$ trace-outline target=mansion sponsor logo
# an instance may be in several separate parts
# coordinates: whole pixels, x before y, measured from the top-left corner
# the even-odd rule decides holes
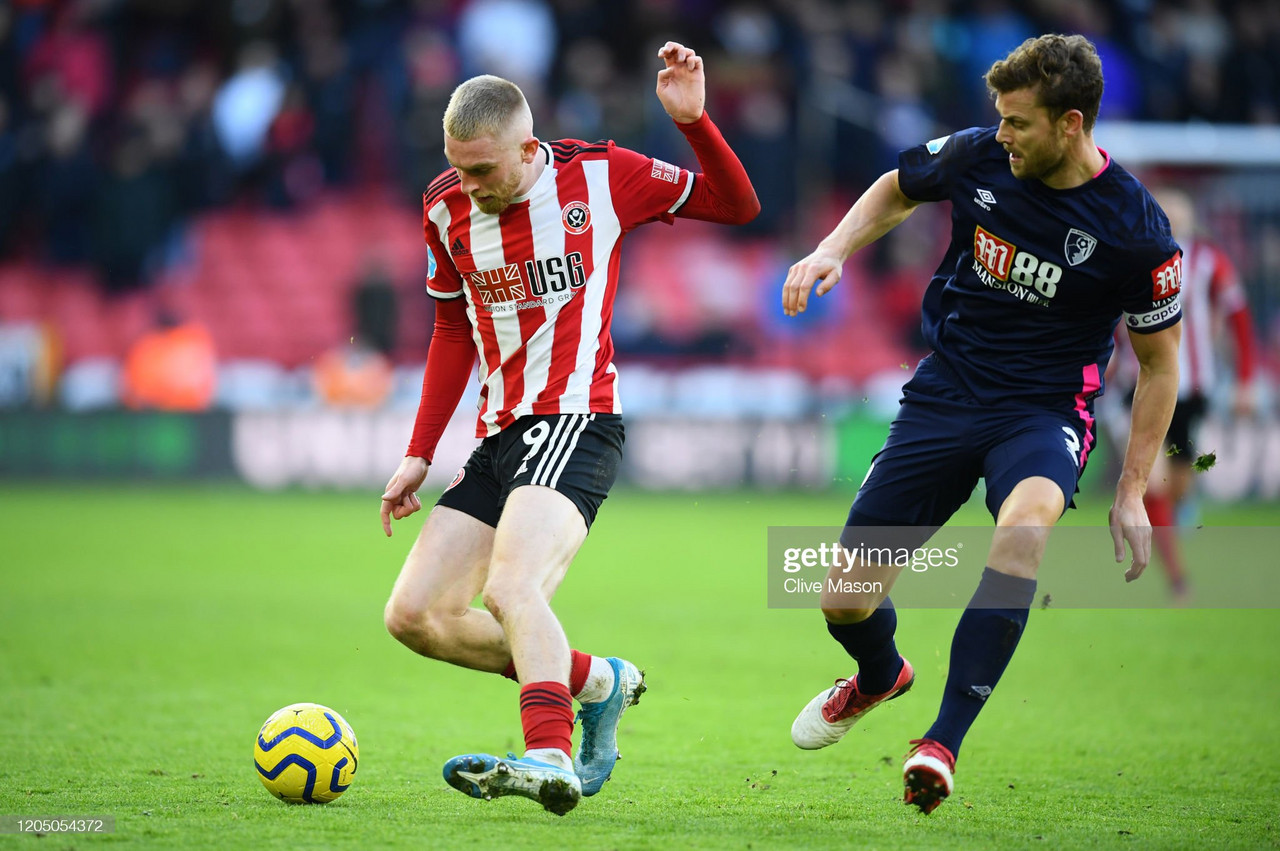
[[[1019,251],[1016,246],[988,231],[980,225],[975,228],[973,251],[973,270],[984,285],[1007,292],[1028,303],[1046,307],[1055,294],[1063,273],[1063,267],[1024,251]]]
[[[1013,244],[994,235],[981,226],[976,226],[974,238],[974,254],[977,264],[993,278],[1000,281],[1007,280],[1016,248]]]
[[[1180,292],[1182,273],[1182,254],[1179,252],[1151,272],[1153,287],[1152,302],[1160,302]]]

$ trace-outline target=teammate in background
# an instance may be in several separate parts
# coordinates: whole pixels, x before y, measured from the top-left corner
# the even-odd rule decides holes
[[[549,604],[616,477],[624,438],[610,330],[622,237],[638,225],[684,217],[737,225],[754,219],[760,207],[745,170],[706,113],[703,61],[693,50],[670,41],[657,53],[666,66],[657,75],[657,97],[688,141],[703,171],[697,174],[606,142],[541,141],[534,136],[531,112],[518,86],[494,76],[474,77],[457,87],[444,114],[445,151],[450,167],[424,193],[424,229],[429,257],[427,291],[436,301],[436,317],[418,416],[409,449],[382,496],[383,530],[420,509],[419,495],[436,443],[465,388],[477,352],[480,359],[479,446],[431,511],[391,593],[384,619],[394,637],[424,656],[519,680],[524,757],[469,754],[453,758],[443,767],[447,783],[476,798],[522,795],[561,816],[601,788],[615,766],[617,723],[645,689],[642,673],[630,662],[572,651]],[[577,759],[571,759],[572,696],[581,706],[582,739]],[[469,606],[480,593],[484,609]]]
[[[1179,506],[1191,491],[1196,453],[1195,434],[1207,407],[1206,391],[1213,385],[1217,368],[1215,342],[1224,324],[1230,331],[1235,351],[1235,380],[1233,410],[1236,417],[1252,416],[1257,409],[1253,381],[1256,359],[1252,320],[1238,274],[1226,253],[1210,242],[1198,231],[1194,205],[1186,192],[1170,187],[1160,187],[1153,192],[1169,219],[1173,234],[1183,248],[1183,340],[1180,348],[1178,398],[1165,442],[1166,450],[1157,461],[1143,501],[1153,528],[1154,545],[1175,599],[1183,604],[1191,599],[1176,527]]]
[[[932,350],[905,386],[900,410],[849,512],[843,544],[916,548],[968,499],[980,476],[986,480],[986,502],[996,525],[983,576],[955,631],[941,709],[932,727],[913,746],[904,763],[905,801],[931,813],[951,792],[960,744],[1016,650],[1035,591],[1035,576],[1052,528],[1070,504],[1094,440],[1092,405],[1113,346],[1112,332],[1123,318],[1141,366],[1128,445],[1109,520],[1117,563],[1133,550],[1125,580],[1136,580],[1148,563],[1151,533],[1142,497],[1177,396],[1181,256],[1162,211],[1140,183],[1094,144],[1092,134],[1104,82],[1095,47],[1082,36],[1047,35],[1026,41],[985,76],[1001,120],[997,127],[965,130],[901,153],[898,169],[881,176],[812,254],[791,267],[782,291],[784,309],[793,315],[804,310],[812,287],[821,296],[838,283],[844,260],[900,223],[923,201],[952,201],[952,241],[923,298],[923,331]],[[835,743],[870,709],[909,690],[914,670],[895,648],[896,614],[888,596],[824,594],[821,601],[829,632],[858,664],[858,673],[815,696],[796,718],[791,732],[796,745],[811,750]],[[863,563],[848,578],[880,579],[888,589],[898,572]]]

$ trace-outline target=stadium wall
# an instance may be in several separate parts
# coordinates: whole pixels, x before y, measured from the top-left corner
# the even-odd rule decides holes
[[[413,413],[318,410],[289,412],[173,414],[112,411],[81,414],[17,411],[0,416],[0,478],[27,479],[182,481],[237,480],[259,489],[318,488],[379,489],[397,465],[413,422]],[[686,491],[741,488],[831,490],[850,493],[856,490],[889,425],[877,416],[855,415],[842,418],[740,419],[638,416],[629,418],[621,484],[644,489]],[[1216,459],[1202,477],[1204,495],[1218,501],[1280,498],[1280,424],[1270,420],[1228,421],[1212,415],[1203,427],[1201,446]],[[463,411],[454,417],[441,440],[428,480],[429,488],[444,488],[475,445],[473,413]],[[1110,490],[1117,450],[1104,440],[1091,457],[1084,490],[1098,494]]]

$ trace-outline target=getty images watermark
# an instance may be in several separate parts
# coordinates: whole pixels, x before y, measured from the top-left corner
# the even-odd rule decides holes
[[[958,568],[962,564],[963,541],[950,546],[916,545],[916,539],[924,535],[920,532],[904,535],[901,527],[890,530],[887,536],[876,535],[875,530],[855,530],[770,527],[770,606],[801,607],[842,604],[852,606],[874,605],[887,593],[902,572],[921,573],[933,570]],[[775,553],[780,553],[781,577],[774,577]]]
[[[990,555],[993,527],[944,527],[940,529],[915,527],[769,527],[766,576],[768,606],[778,608],[860,608],[877,605],[888,594],[898,608],[963,608],[968,604]],[[1027,532],[1044,535],[1048,541],[1039,569],[1036,608],[1168,608],[1172,600],[1156,554],[1138,582],[1124,581],[1130,557],[1117,564],[1110,531],[1106,526],[1064,526]],[[1194,593],[1190,605],[1203,608],[1280,608],[1280,571],[1274,568],[1280,547],[1280,526],[1232,527],[1181,529],[1180,537]]]

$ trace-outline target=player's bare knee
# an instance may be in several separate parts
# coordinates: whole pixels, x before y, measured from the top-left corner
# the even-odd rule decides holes
[[[427,636],[427,626],[430,613],[429,608],[426,604],[408,599],[393,593],[384,609],[384,624],[389,633],[399,641],[412,649],[418,650],[420,645],[425,645]]]
[[[384,611],[384,623],[389,633],[400,642],[418,654],[431,658],[443,658],[440,651],[450,643],[451,625],[453,618],[427,607],[414,605],[393,597],[388,603]]]
[[[823,606],[821,610],[824,617],[829,623],[838,624],[853,624],[867,620],[876,611],[876,607],[848,608],[839,608]]]
[[[393,596],[387,603],[384,609],[384,624],[387,630],[396,640],[411,647],[415,647],[417,635],[420,630],[420,610],[405,604]]]
[[[1016,530],[1020,536],[1029,537],[1039,536],[1046,538],[1061,514],[1061,505],[1047,502],[1031,501],[1009,506],[1002,510],[997,521],[997,527],[1006,531]]]
[[[514,606],[519,604],[515,602],[515,596],[507,586],[500,582],[488,581],[484,586],[481,597],[483,605],[499,623],[503,623]]]
[[[1030,522],[1022,523],[1018,522],[1002,523],[998,528],[994,540],[1019,548],[1043,548],[1047,542],[1053,527],[1052,523],[1037,522],[1035,516],[1025,518]]]

